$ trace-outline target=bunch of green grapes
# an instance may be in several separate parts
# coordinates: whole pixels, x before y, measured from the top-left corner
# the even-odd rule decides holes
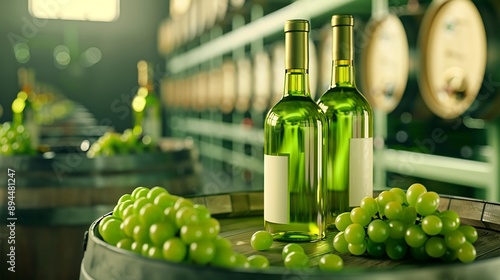
[[[156,144],[154,143],[149,135],[137,135],[133,133],[131,129],[127,129],[122,134],[115,132],[106,132],[95,142],[91,146],[87,152],[87,156],[91,158],[99,156],[110,156],[122,154],[139,153],[151,152],[157,150]]]
[[[31,155],[36,154],[36,149],[32,146],[30,134],[23,125],[13,125],[9,122],[4,122],[6,123],[0,124],[0,155],[4,156],[19,155]]]
[[[387,255],[390,259],[397,260],[402,258],[409,252],[416,260],[439,259],[449,262],[457,259],[463,262],[473,262],[476,257],[476,251],[473,243],[479,238],[475,227],[460,224],[460,218],[457,213],[451,210],[437,211],[441,199],[437,193],[428,190],[421,184],[416,183],[410,186],[406,192],[399,188],[394,188],[388,191],[382,191],[376,198],[366,197],[361,201],[360,206],[339,215],[335,221],[336,228],[340,231],[334,238],[333,243],[335,250],[341,253],[349,252],[354,255],[363,255],[366,251],[370,256],[380,257]]]
[[[190,200],[169,193],[163,187],[154,187],[150,189],[143,187],[138,187],[130,194],[125,194],[120,198],[111,215],[105,217],[99,222],[98,231],[104,241],[117,247],[134,252],[143,256],[177,263],[184,262],[230,268],[236,267],[261,269],[269,266],[269,260],[260,254],[247,257],[234,251],[231,242],[227,239],[219,236],[220,225],[217,219],[213,218],[205,205],[195,204]]]

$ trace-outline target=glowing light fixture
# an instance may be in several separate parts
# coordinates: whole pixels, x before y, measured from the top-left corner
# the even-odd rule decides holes
[[[32,16],[38,18],[53,19],[76,20],[97,21],[108,22],[116,20],[119,16],[120,9],[119,8],[120,0],[29,0],[29,11]]]

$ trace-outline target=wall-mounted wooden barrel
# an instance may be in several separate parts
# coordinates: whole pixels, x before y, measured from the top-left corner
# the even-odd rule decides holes
[[[199,112],[203,111],[209,107],[207,107],[208,97],[208,88],[209,84],[208,75],[207,71],[203,70],[197,74],[196,87],[196,92],[194,96],[195,100],[194,104],[195,106],[195,110]]]
[[[253,66],[252,80],[255,81],[253,89],[254,94],[252,100],[252,109],[256,111],[261,113],[267,110],[269,106],[269,102],[271,94],[272,77],[271,72],[271,60],[269,56],[266,51],[261,51],[254,55],[253,60]]]
[[[360,62],[360,88],[373,107],[387,113],[393,111],[399,103],[405,91],[409,73],[409,52],[408,41],[404,27],[400,19],[396,16],[389,13],[379,17],[372,17],[366,27],[366,31],[367,37],[361,53]]]
[[[223,98],[222,93],[221,85],[223,84],[222,75],[222,67],[217,67],[209,71],[208,78],[208,87],[207,108],[212,111],[217,110],[221,103]]]
[[[252,64],[249,58],[245,57],[240,59],[236,61],[237,75],[237,95],[235,109],[240,112],[245,112],[249,110],[251,103],[252,93],[252,89],[253,89],[252,85],[255,81],[252,81]]]
[[[310,263],[313,267],[309,270],[288,270],[284,268],[281,252],[286,243],[275,242],[270,250],[257,252],[251,248],[250,239],[253,233],[263,229],[261,213],[256,215],[257,210],[262,211],[262,193],[234,193],[212,197],[195,197],[197,203],[204,203],[210,211],[218,210],[214,213],[220,213],[221,234],[232,242],[234,250],[245,255],[260,254],[265,256],[270,260],[271,268],[264,270],[227,269],[208,266],[202,266],[186,263],[176,264],[165,261],[149,259],[107,244],[100,237],[97,230],[99,219],[91,225],[81,268],[81,279],[87,280],[92,279],[116,279],[122,275],[128,275],[142,279],[199,279],[202,274],[204,279],[306,279],[313,280],[317,279],[376,280],[409,279],[497,279],[500,258],[500,204],[491,202],[442,195],[439,210],[450,209],[456,211],[461,218],[461,223],[474,226],[478,232],[478,239],[474,244],[478,257],[473,263],[446,263],[438,260],[416,261],[409,257],[394,261],[384,258],[376,258],[365,256],[354,256],[348,253],[340,254],[344,261],[344,269],[336,272],[322,272],[317,269],[318,259],[332,251],[331,241],[336,231],[328,232],[326,239],[318,242],[300,244],[310,257]]]
[[[424,14],[419,32],[420,66],[419,85],[422,96],[427,105],[435,114],[444,119],[452,119],[458,117],[468,110],[478,94],[482,84],[486,66],[486,56],[487,52],[485,28],[479,12],[473,2],[468,0],[459,0],[455,1],[433,1]]]
[[[237,84],[237,79],[236,68],[235,63],[231,60],[227,60],[223,62],[222,69],[222,88],[221,86],[222,92],[222,100],[220,104],[220,108],[221,112],[226,114],[231,112],[234,110],[236,102]]]
[[[78,279],[78,260],[81,256],[81,238],[86,229],[99,213],[103,214],[111,211],[122,194],[131,192],[135,187],[160,185],[175,193],[186,195],[196,193],[200,190],[200,168],[198,151],[191,140],[165,139],[160,144],[162,152],[147,154],[126,155],[109,157],[88,158],[83,154],[71,154],[57,155],[53,158],[18,156],[0,159],[0,168],[4,171],[0,175],[0,180],[7,182],[8,175],[7,168],[15,170],[15,195],[16,273],[11,273],[4,268],[0,273],[0,279]],[[0,219],[7,222],[8,191],[6,187],[0,189]],[[0,235],[1,262],[5,264],[8,245]]]

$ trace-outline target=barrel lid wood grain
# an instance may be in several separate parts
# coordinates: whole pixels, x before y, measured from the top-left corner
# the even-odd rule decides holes
[[[360,87],[372,106],[379,109],[384,112],[389,113],[395,109],[399,103],[405,91],[409,73],[409,51],[408,42],[403,24],[397,16],[390,14],[386,14],[380,17],[372,17],[366,27],[366,37],[365,44],[362,50],[360,62],[361,68],[361,80]]]
[[[130,275],[143,279],[199,279],[200,275],[205,279],[278,279],[353,279],[381,280],[404,279],[437,279],[496,279],[500,262],[500,203],[442,195],[439,210],[452,209],[460,215],[462,224],[467,224],[475,226],[480,236],[474,245],[477,251],[477,258],[474,262],[466,264],[456,262],[446,263],[438,261],[418,262],[409,257],[398,261],[345,254],[340,254],[344,260],[344,270],[333,273],[319,271],[316,266],[321,256],[330,252],[332,239],[335,232],[329,232],[327,240],[310,243],[301,243],[305,251],[310,256],[311,270],[290,270],[284,269],[281,251],[286,243],[275,242],[269,251],[257,252],[250,247],[250,237],[256,231],[262,229],[262,192],[251,193],[236,193],[197,197],[193,198],[194,202],[203,204],[218,217],[221,224],[221,236],[228,238],[233,244],[234,250],[245,255],[260,254],[265,255],[273,266],[266,270],[225,269],[208,266],[199,266],[187,263],[175,264],[169,262],[149,259],[107,244],[99,237],[97,226],[101,218],[95,221],[90,227],[86,249],[81,268],[81,279],[116,279],[117,275]]]
[[[424,101],[435,114],[444,119],[452,119],[460,116],[469,108],[475,99],[481,86],[486,66],[486,40],[485,29],[480,15],[472,0],[457,0],[455,1],[433,1],[424,14],[419,33],[419,43],[421,54],[419,87]]]

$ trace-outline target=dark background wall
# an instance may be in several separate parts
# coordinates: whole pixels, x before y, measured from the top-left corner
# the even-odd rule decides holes
[[[139,1],[135,0],[121,0],[120,16],[115,22],[98,22],[36,19],[29,14],[27,0],[0,0],[0,103],[4,110],[0,122],[10,121],[12,117],[10,106],[18,91],[17,68],[22,67],[32,67],[36,72],[36,79],[53,85],[69,98],[81,104],[94,114],[99,122],[110,121],[117,131],[122,131],[131,126],[130,101],[137,86],[137,62],[142,59],[152,61],[157,67],[157,77],[161,75],[164,63],[157,50],[157,28],[161,20],[168,15],[168,1],[162,0]],[[53,52],[55,47],[63,44],[69,47],[72,59],[70,65],[65,69],[58,69],[54,63]],[[90,47],[98,47],[102,53],[102,60],[89,68],[82,67],[79,63],[80,54]],[[15,58],[12,44],[13,38],[27,43],[30,48],[31,58],[26,64],[19,63]]]

